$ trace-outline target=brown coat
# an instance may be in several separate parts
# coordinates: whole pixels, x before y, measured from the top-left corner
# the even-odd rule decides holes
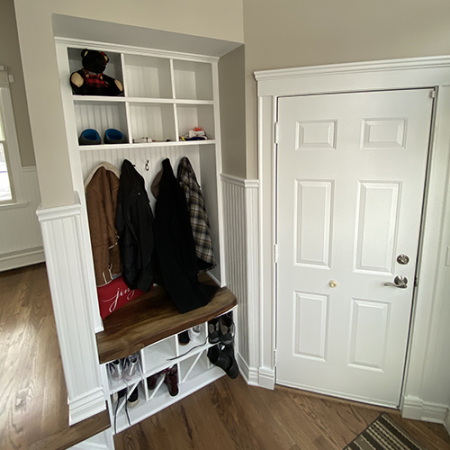
[[[103,162],[93,170],[86,180],[85,185],[87,208],[92,248],[96,281],[97,287],[102,286],[107,284],[121,273],[121,265],[117,231],[115,225],[117,198],[120,174],[117,168],[107,162]]]

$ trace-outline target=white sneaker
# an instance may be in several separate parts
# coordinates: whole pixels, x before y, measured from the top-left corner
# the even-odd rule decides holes
[[[134,354],[129,356],[125,359],[123,373],[123,378],[127,380],[131,380],[135,377],[136,373],[138,370],[138,363],[139,359],[137,354]]]
[[[192,341],[199,337],[201,333],[201,325],[198,325],[193,327],[188,330],[188,334],[191,341]]]
[[[108,372],[111,379],[115,381],[122,379],[122,369],[123,371],[121,360],[116,360],[108,364]]]

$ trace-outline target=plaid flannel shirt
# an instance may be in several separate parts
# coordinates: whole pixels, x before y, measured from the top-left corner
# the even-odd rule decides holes
[[[185,194],[188,207],[190,214],[190,218],[193,235],[196,247],[196,253],[198,258],[210,264],[212,269],[216,264],[213,252],[210,230],[209,220],[207,214],[202,193],[189,159],[185,157],[179,162],[178,173],[178,181]]]

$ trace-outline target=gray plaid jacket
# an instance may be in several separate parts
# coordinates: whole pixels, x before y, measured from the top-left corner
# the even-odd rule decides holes
[[[212,266],[207,269],[213,268],[216,264],[212,246],[209,222],[200,185],[198,183],[194,171],[188,158],[184,157],[180,162],[178,168],[178,181],[185,194],[188,207],[190,214],[190,218],[193,235],[196,247],[196,253],[198,258]]]

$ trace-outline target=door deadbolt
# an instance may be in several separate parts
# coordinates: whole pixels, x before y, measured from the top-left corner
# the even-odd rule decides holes
[[[409,262],[409,258],[408,256],[404,254],[400,254],[397,258],[397,262],[402,265],[407,265]]]

